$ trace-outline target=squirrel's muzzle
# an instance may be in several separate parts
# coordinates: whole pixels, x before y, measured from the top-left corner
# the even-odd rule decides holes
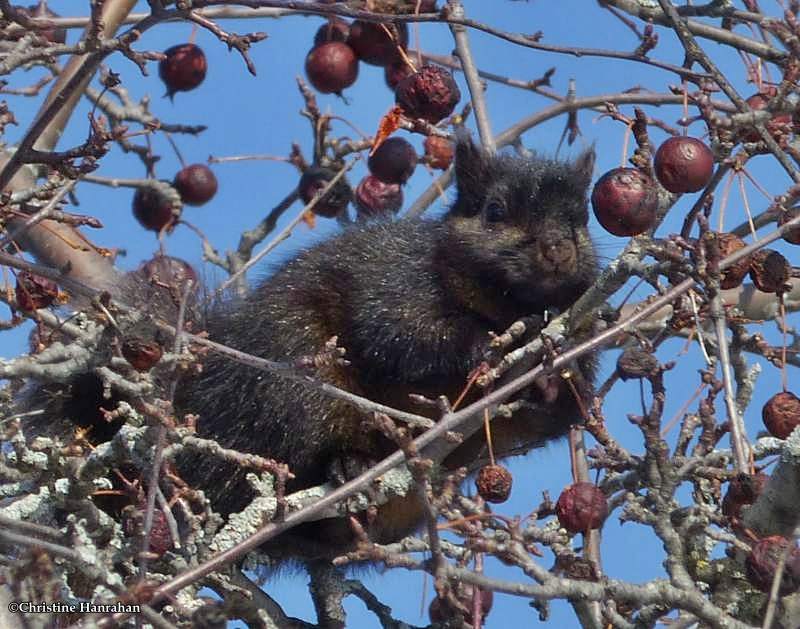
[[[575,267],[577,259],[577,249],[573,240],[559,235],[544,234],[539,241],[539,255],[541,266],[544,270],[555,272],[572,272]]]

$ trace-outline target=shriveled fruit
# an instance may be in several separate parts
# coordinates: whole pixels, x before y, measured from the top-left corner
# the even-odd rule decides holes
[[[657,150],[654,161],[654,169],[656,176],[663,187],[669,191],[675,193],[697,192],[707,185],[711,178],[713,171],[713,155],[710,149],[698,139],[686,136],[678,136],[667,139]]]
[[[396,62],[386,65],[384,69],[384,76],[387,86],[394,92],[401,81],[415,72],[404,60],[401,60]]]
[[[725,258],[732,254],[736,251],[745,247],[745,243],[733,233],[708,231],[703,236],[706,249],[710,251],[715,247],[719,248],[717,252],[720,259]],[[725,269],[720,275],[720,287],[725,290],[734,288],[740,285],[750,269],[750,257],[746,256]]]
[[[157,342],[153,340],[148,340],[135,336],[130,336],[123,339],[121,350],[123,357],[138,371],[144,372],[149,370],[161,359],[163,352],[161,345]]]
[[[445,170],[449,167],[453,160],[455,148],[453,142],[446,138],[434,135],[430,135],[425,138],[424,144],[425,156],[428,164],[433,168]]]
[[[176,257],[164,255],[158,255],[143,263],[136,271],[145,281],[154,285],[174,289],[175,294],[181,297],[184,293],[186,284],[191,281],[195,291],[199,286],[198,277],[196,271],[188,262]]]
[[[402,108],[406,116],[410,118],[420,118],[435,124],[451,114],[461,97],[460,91],[451,73],[447,70],[438,66],[426,65],[417,72],[400,81],[395,92],[396,103]]]
[[[501,503],[506,501],[510,494],[513,482],[513,478],[509,470],[500,465],[486,465],[480,469],[476,478],[476,485],[478,494],[488,502],[495,503]]]
[[[617,370],[622,380],[646,378],[654,375],[658,373],[660,369],[660,364],[657,358],[651,353],[645,351],[638,347],[632,347],[625,350],[618,359],[617,364]]]
[[[398,51],[398,47],[406,48],[408,41],[408,28],[405,23],[387,24],[374,23],[357,20],[351,24],[348,42],[360,60],[372,65],[385,66],[398,60],[402,57]]]
[[[465,621],[471,625],[474,624],[473,611],[473,595],[474,589],[471,584],[459,583],[455,596],[461,606],[460,610],[454,610],[449,600],[436,597],[432,600],[429,609],[430,620],[435,623],[444,623],[453,619],[457,611],[463,615]],[[477,589],[480,602],[481,619],[486,618],[493,605],[493,591]]]
[[[175,206],[169,198],[159,190],[151,186],[138,187],[134,195],[132,206],[134,215],[141,225],[149,230],[158,231],[172,226],[180,212],[175,212]]]
[[[605,230],[617,236],[632,236],[640,234],[652,227],[655,221],[658,202],[656,187],[649,177],[636,168],[615,168],[604,175],[596,182],[591,199],[594,212],[596,217]]]
[[[768,400],[762,409],[762,417],[764,424],[769,432],[774,436],[781,439],[786,439],[800,423],[800,399],[791,392],[785,391],[775,395]]]
[[[750,262],[750,277],[757,290],[768,293],[776,293],[784,291],[791,276],[791,266],[783,255],[773,249],[762,249],[752,254]]]
[[[608,506],[606,497],[600,489],[590,482],[576,482],[565,489],[560,495],[556,504],[556,514],[562,526],[573,534],[599,528],[608,514]]]
[[[358,77],[358,60],[352,48],[345,43],[338,41],[331,41],[315,47],[307,55],[305,66],[305,71],[310,83],[321,93],[334,93],[339,94],[344,89],[352,85]]]
[[[313,212],[318,215],[329,218],[333,218],[346,211],[347,206],[352,198],[352,189],[343,177],[313,206]],[[298,192],[303,202],[307,205],[318,192],[322,191],[332,179],[336,176],[335,172],[327,168],[312,166],[304,172],[298,185]]]
[[[159,557],[173,549],[173,542],[166,515],[160,507],[156,506],[153,511],[148,550]],[[143,536],[144,530],[146,507],[146,500],[141,500],[135,505],[130,505],[124,508],[122,514],[122,528],[128,536]]]
[[[800,244],[800,225],[798,225],[785,232],[782,237],[787,242],[794,244]],[[786,223],[800,216],[800,208],[791,208],[785,212],[781,213],[778,223],[781,227]]]
[[[47,278],[25,271],[20,271],[16,277],[15,296],[18,308],[24,311],[29,312],[49,306],[58,298],[58,288],[55,282]]]
[[[763,490],[769,480],[769,476],[762,472],[754,474],[740,474],[731,480],[722,502],[722,513],[729,517],[736,518],[740,518],[743,507],[748,506],[755,502]]]
[[[773,138],[789,135],[792,130],[792,118],[790,113],[779,113],[773,115],[766,123],[767,130]],[[777,93],[777,89],[771,86],[767,86],[761,92],[754,94],[745,100],[752,110],[757,111],[766,109],[769,102]],[[762,139],[759,133],[754,129],[750,128],[743,131],[741,135],[742,142],[758,142]]]
[[[368,167],[371,173],[379,179],[387,183],[393,183],[404,184],[411,176],[416,168],[417,160],[417,155],[412,145],[403,138],[391,137],[383,142],[368,159]]]
[[[800,551],[795,542],[781,536],[771,536],[759,540],[753,544],[745,562],[746,572],[749,581],[762,592],[770,592],[781,557],[788,551],[779,588],[779,595],[784,596],[800,589]]]
[[[350,26],[349,22],[337,17],[330,17],[317,31],[314,38],[314,45],[318,46],[331,41],[346,42],[348,38]]]
[[[400,184],[385,183],[373,175],[366,175],[355,189],[355,204],[359,218],[370,218],[390,215],[396,213],[401,209],[403,202],[403,193]]]
[[[186,204],[196,206],[203,205],[213,198],[217,191],[218,187],[217,180],[212,170],[207,166],[203,164],[192,164],[181,169],[176,175],[173,185],[178,191],[182,200]]]
[[[203,82],[207,71],[207,61],[205,55],[200,47],[191,43],[187,43],[171,47],[164,52],[166,57],[159,63],[159,76],[165,84],[167,89],[167,95],[171,98],[176,92],[193,90]]]

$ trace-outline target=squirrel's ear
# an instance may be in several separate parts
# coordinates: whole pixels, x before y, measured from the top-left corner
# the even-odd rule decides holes
[[[456,130],[455,172],[459,202],[469,200],[474,203],[481,199],[485,190],[485,178],[488,168],[486,152],[474,143],[469,132],[462,128]]]
[[[583,151],[576,159],[574,163],[574,168],[583,187],[588,188],[592,180],[596,156],[594,143],[592,145]]]

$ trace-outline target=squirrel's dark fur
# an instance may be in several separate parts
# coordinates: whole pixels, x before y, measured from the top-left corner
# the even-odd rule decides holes
[[[569,308],[596,277],[596,257],[587,229],[587,195],[593,164],[592,150],[570,163],[537,157],[489,156],[464,138],[456,146],[457,197],[441,220],[408,219],[359,225],[298,255],[241,299],[226,301],[214,308],[205,326],[212,340],[269,360],[288,361],[317,353],[335,335],[350,364],[329,364],[317,373],[321,379],[369,399],[430,417],[432,409],[413,403],[410,393],[455,401],[486,354],[492,332],[501,333],[518,318]],[[396,447],[376,431],[355,407],[301,383],[243,365],[211,352],[203,360],[202,374],[182,379],[175,399],[176,412],[198,414],[198,436],[216,439],[223,447],[285,462],[296,477],[287,487],[288,492],[335,480],[331,470],[369,464],[391,453]],[[493,445],[497,454],[524,451],[564,434],[581,417],[573,394],[563,382],[554,386],[550,382],[522,394],[536,404],[492,424]],[[178,462],[179,474],[193,486],[205,491],[215,510],[225,515],[241,510],[253,498],[243,471],[208,454],[200,456],[186,449]],[[303,543],[289,544],[282,537],[275,549],[279,557],[309,558],[342,554],[353,540],[348,523],[343,519],[313,523],[293,530]],[[101,399],[102,384],[95,374],[87,374],[64,386],[40,387],[27,404],[61,406],[61,414],[79,423],[98,414],[89,399]],[[414,493],[405,499],[394,499],[380,509],[367,528],[374,541],[389,542],[413,530],[423,518]],[[161,312],[175,305],[175,299],[134,272],[120,290]],[[443,463],[450,469],[488,458],[482,433],[465,440]],[[582,376],[591,379],[593,362],[586,358],[578,366]],[[49,418],[30,434],[57,431]],[[119,398],[115,396],[100,405],[113,411]],[[103,441],[93,427],[94,442]]]
[[[320,378],[372,400],[419,413],[430,412],[411,403],[408,393],[456,398],[466,384],[470,371],[480,364],[493,332],[499,333],[519,317],[568,308],[594,280],[597,263],[588,233],[586,196],[593,164],[593,152],[587,151],[575,163],[511,156],[489,157],[469,140],[460,140],[456,150],[457,198],[442,220],[402,220],[355,227],[298,255],[242,299],[225,304],[206,324],[211,339],[258,356],[280,361],[316,353],[335,335],[350,364],[324,367]],[[357,409],[300,383],[244,366],[219,355],[206,357],[201,375],[187,383],[178,406],[199,415],[198,435],[215,439],[223,446],[286,462],[296,477],[289,490],[326,482],[333,461],[350,458],[377,461],[395,448],[366,424]],[[572,394],[563,386],[554,401],[533,393],[541,408],[493,425],[495,448],[532,447],[561,434],[580,417]],[[181,467],[189,481],[205,490],[216,510],[230,514],[250,502],[243,473],[208,457]],[[385,541],[414,528],[421,513],[405,504],[402,517],[378,515],[374,539]],[[460,446],[445,464],[460,465],[483,453],[483,443],[477,437]]]

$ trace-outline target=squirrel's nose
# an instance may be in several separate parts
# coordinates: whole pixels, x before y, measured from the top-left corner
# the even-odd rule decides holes
[[[574,243],[570,239],[563,238],[554,240],[549,239],[541,242],[540,248],[543,257],[555,267],[563,267],[574,262],[576,255],[576,251]]]

